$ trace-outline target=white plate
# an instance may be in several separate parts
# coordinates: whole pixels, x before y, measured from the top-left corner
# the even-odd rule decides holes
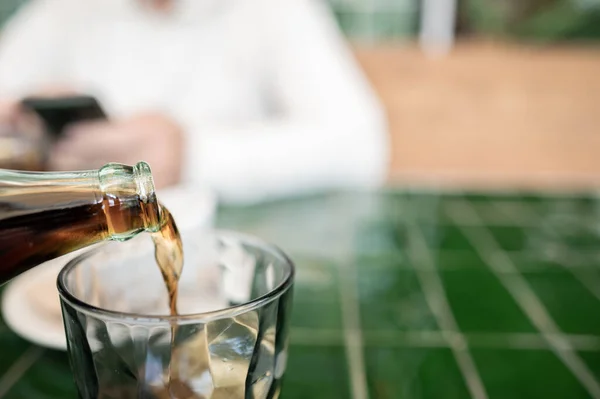
[[[81,250],[42,264],[12,280],[5,289],[2,298],[2,312],[7,325],[20,336],[38,345],[59,350],[66,350],[66,342],[56,284],[57,275],[67,262],[85,250]],[[213,226],[216,207],[216,198],[210,191],[198,188],[182,187],[178,187],[158,192],[158,198],[171,212],[181,232],[198,229],[207,229]]]
[[[2,301],[2,311],[6,324],[15,332],[22,337],[38,345],[54,349],[66,350],[66,340],[63,327],[58,294],[56,287],[56,279],[59,272],[65,264],[77,254],[73,253],[47,262],[13,279],[4,291]]]

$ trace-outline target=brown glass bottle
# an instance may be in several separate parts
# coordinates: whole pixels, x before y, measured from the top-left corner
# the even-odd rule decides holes
[[[155,232],[160,229],[160,207],[157,201],[149,165],[142,162],[133,167],[119,164],[109,164],[98,170],[93,171],[58,173],[24,172],[0,170],[0,285],[21,273],[46,261],[87,246],[106,240],[126,240],[143,231]]]

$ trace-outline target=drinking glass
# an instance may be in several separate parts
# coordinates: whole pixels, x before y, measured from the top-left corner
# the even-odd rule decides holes
[[[80,398],[202,398],[206,399],[243,398],[278,398],[286,365],[289,321],[294,273],[293,264],[280,250],[259,240],[239,234],[223,233],[183,233],[184,267],[179,286],[178,316],[170,316],[167,290],[154,257],[154,247],[149,237],[142,235],[124,243],[110,243],[73,260],[59,273],[58,282],[70,360]]]

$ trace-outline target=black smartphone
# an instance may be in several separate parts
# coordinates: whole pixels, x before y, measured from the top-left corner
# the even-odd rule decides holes
[[[57,137],[61,135],[65,128],[72,123],[91,120],[100,120],[108,118],[96,98],[91,96],[69,96],[67,97],[50,98],[34,97],[29,97],[22,100],[22,105],[25,109],[33,112],[39,116],[45,124],[49,133]]]

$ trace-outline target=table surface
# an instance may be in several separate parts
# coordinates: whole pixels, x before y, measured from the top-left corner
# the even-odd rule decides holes
[[[276,243],[290,254],[298,267],[289,361],[282,398],[374,399],[463,398],[600,398],[600,203],[594,195],[510,193],[483,194],[393,190],[375,193],[337,193],[220,210],[218,226],[251,233]],[[0,399],[70,398],[76,396],[65,354],[33,346],[12,333],[0,319]]]

